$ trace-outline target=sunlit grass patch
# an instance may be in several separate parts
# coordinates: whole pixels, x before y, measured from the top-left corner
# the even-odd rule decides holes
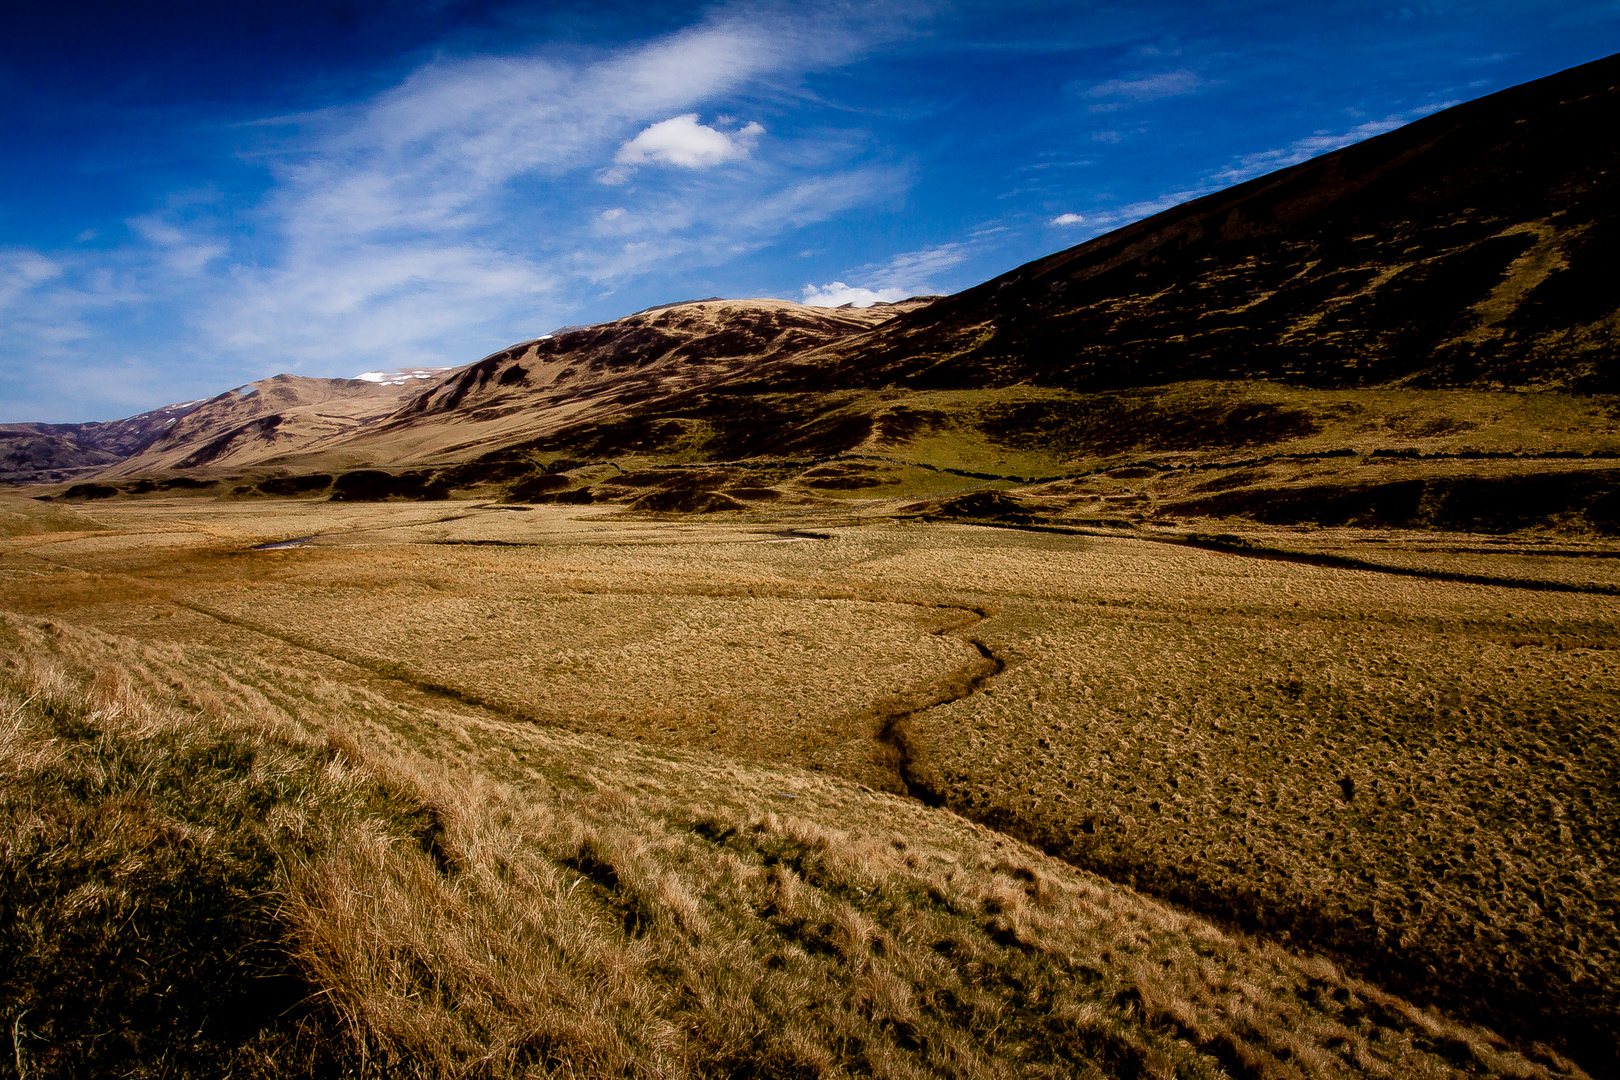
[[[419,712],[313,677],[227,654],[158,647],[15,619],[7,623],[6,880],[38,887],[22,925],[45,925],[85,890],[43,887],[83,871],[103,883],[96,902],[74,900],[74,936],[5,943],[12,971],[2,1003],[29,1075],[213,1075],[222,1061],[238,1075],[492,1076],[1075,1076],[1577,1075],[1556,1059],[1528,1060],[1488,1033],[1438,1019],[1315,962],[1247,942],[1088,877],[943,814],[821,778],[686,756],[652,756],[619,742]],[[148,1022],[139,988],[119,982],[126,967],[132,980],[163,970],[162,1022]],[[61,972],[103,975],[107,992],[91,999],[50,992]],[[41,832],[40,817],[107,826]],[[130,825],[139,798],[152,827]],[[191,853],[181,875],[169,851]],[[77,1025],[73,1009],[102,1011]]]

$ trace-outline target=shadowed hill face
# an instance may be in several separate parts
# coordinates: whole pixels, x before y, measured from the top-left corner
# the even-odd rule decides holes
[[[0,482],[51,480],[65,479],[116,462],[119,457],[47,430],[56,425],[8,425],[0,428]]]
[[[1021,268],[834,349],[837,385],[955,389],[1028,383],[1073,389],[1108,389],[1192,379],[1273,379],[1306,386],[1527,387],[1604,391],[1620,387],[1616,342],[1620,320],[1620,139],[1620,58],[1609,58],[1448,110],[1394,132],[1209,196]],[[829,356],[817,357],[816,382],[827,386]]]
[[[200,400],[175,404],[116,421],[54,424],[34,423],[0,425],[0,481],[27,483],[56,481],[94,472],[137,453],[164,435],[173,425],[203,404]]]

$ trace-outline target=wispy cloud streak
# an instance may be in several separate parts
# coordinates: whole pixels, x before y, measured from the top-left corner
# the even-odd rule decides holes
[[[1221,184],[1231,184],[1296,164],[1404,126],[1408,123],[1457,104],[1456,99],[1424,105],[1416,109],[1365,122],[1342,131],[1320,130],[1282,147],[1243,155],[1227,167],[1213,174],[1212,179]]]
[[[281,370],[345,375],[373,367],[458,363],[497,342],[535,334],[569,317],[583,301],[648,274],[719,263],[846,210],[891,199],[911,182],[905,167],[818,150],[812,137],[773,140],[762,122],[748,117],[749,101],[777,101],[810,71],[847,63],[898,32],[912,11],[865,16],[857,8],[718,7],[694,26],[662,37],[605,51],[439,59],[369,100],[310,114],[272,118],[237,130],[271,182],[259,204],[232,223],[199,207],[161,207],[130,219],[125,247],[94,252],[13,251],[0,258],[0,309],[8,318],[11,341],[0,349],[46,362],[82,341],[103,338],[94,320],[111,305],[142,306],[149,324],[164,322],[163,342],[131,340],[121,362],[130,374],[160,353],[205,381],[235,382]]]
[[[855,168],[809,177],[749,157],[765,128],[752,120],[728,132],[700,123],[696,108],[766,79],[791,77],[809,66],[842,62],[861,48],[859,36],[837,22],[731,13],[657,41],[586,63],[541,57],[473,59],[432,64],[368,105],[341,114],[308,118],[307,150],[277,168],[279,186],[269,209],[286,246],[271,270],[241,275],[210,324],[211,333],[237,348],[278,348],[296,365],[318,363],[336,347],[409,364],[459,358],[450,338],[499,324],[525,309],[539,321],[554,321],[575,301],[579,287],[610,285],[676,257],[699,263],[727,257],[903,181],[898,175]],[[580,175],[609,167],[606,178],[623,185],[637,167],[658,164],[702,174],[642,178],[605,213],[580,192]],[[530,235],[511,236],[513,221],[534,223]],[[740,167],[727,175],[712,175],[722,163]]]

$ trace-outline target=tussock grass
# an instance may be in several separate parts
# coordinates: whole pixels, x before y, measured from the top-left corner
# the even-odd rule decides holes
[[[893,751],[872,741],[888,716],[952,696],[957,676],[980,670],[963,634],[985,640],[1009,666],[969,698],[904,722],[910,777],[959,810],[1114,879],[1300,947],[1330,953],[1357,975],[1526,1038],[1547,1041],[1592,1067],[1611,1059],[1616,959],[1612,770],[1616,671],[1612,598],[1431,583],[1097,538],[1048,537],[948,526],[835,528],[836,540],[763,545],[745,529],[562,518],[542,510],[440,521],[420,509],[235,507],[205,518],[208,531],[257,543],[266,520],[283,536],[353,528],[351,546],[272,553],[225,551],[206,534],[184,550],[172,511],[120,510],[139,534],[71,539],[48,550],[62,564],[6,564],[8,602],[141,635],[253,651],[423,703],[387,675],[437,686],[546,723],[668,747],[824,769],[875,787],[898,786]],[[1440,551],[1411,539],[1368,547],[1390,562],[1409,549],[1426,564],[1509,557]],[[424,727],[410,749],[440,759],[467,734]],[[399,545],[438,538],[499,538],[515,547]],[[1570,573],[1606,572],[1615,559],[1569,558]],[[948,629],[970,608],[996,613],[971,629]],[[164,590],[237,623],[163,603]],[[1280,533],[1269,542],[1308,547],[1309,535]],[[846,808],[823,817],[832,828],[852,829]]]
[[[8,913],[0,1018],[15,1035],[9,1069],[29,1075],[696,1076],[1580,1076],[1554,1055],[1525,1056],[1485,1030],[1453,1023],[1343,975],[1336,966],[1231,935],[1065,866],[945,813],[822,777],[405,705],[247,656],[134,641],[6,616],[0,884]]]
[[[0,540],[65,532],[92,531],[103,529],[102,525],[88,517],[66,508],[46,504],[29,497],[13,494],[0,490]]]
[[[342,763],[287,733],[261,728],[200,723],[181,712],[149,707],[115,669],[105,669],[88,684],[52,664],[13,659],[0,700],[0,858],[0,951],[0,1003],[12,1043],[5,1064],[26,1076],[195,1075],[220,1070],[248,1075],[295,1075],[321,1063],[330,1047],[306,1001],[312,992],[283,948],[278,911],[279,853],[266,821],[292,818],[319,832],[335,818],[364,813],[367,801],[388,801],[384,792],[354,785]]]
[[[960,812],[1023,837],[1068,860],[1222,919],[1345,957],[1367,976],[1496,1024],[1562,1044],[1584,1062],[1611,1061],[1617,1024],[1613,986],[1620,959],[1613,866],[1620,811],[1613,782],[1620,679],[1611,620],[1586,601],[1536,602],[1465,586],[1424,586],[1422,616],[1386,604],[1372,575],[1288,574],[1235,566],[1232,574],[1252,574],[1252,597],[1179,606],[1170,588],[1008,617],[980,631],[1010,662],[984,694],[924,714],[906,726],[914,778]],[[1185,559],[1183,565],[1216,571],[1217,560]],[[1358,590],[1337,598],[1326,591],[1342,582]]]

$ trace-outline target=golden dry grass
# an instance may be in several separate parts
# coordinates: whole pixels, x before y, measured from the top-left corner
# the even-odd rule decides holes
[[[102,527],[92,520],[68,508],[40,502],[23,494],[16,494],[0,489],[0,538],[30,537],[56,533],[97,530]]]
[[[906,524],[816,525],[830,540],[796,540],[756,525],[653,524],[573,510],[494,511],[461,504],[356,508],[195,502],[95,508],[116,535],[10,548],[0,568],[9,607],[66,616],[145,639],[260,656],[372,702],[342,720],[436,764],[441,779],[487,773],[503,784],[546,782],[683,800],[685,821],[718,814],[742,830],[768,808],[804,816],[811,791],[839,791],[818,809],[820,828],[866,836],[859,822],[927,812],[784,768],[815,767],[878,789],[912,782],[969,816],[1033,839],[1065,858],[1307,951],[1324,949],[1357,972],[1603,1062],[1600,1034],[1614,1025],[1613,750],[1616,680],[1612,597],[1493,588],[1274,562],[1135,541]],[[1322,541],[1333,551],[1456,567],[1494,556],[1436,550],[1414,540],[1357,547],[1340,534]],[[913,710],[969,689],[984,666],[972,637],[1008,667],[956,704]],[[1577,585],[1609,566],[1585,557],[1556,564]],[[322,533],[305,548],[249,553],[252,542]],[[732,799],[713,779],[723,769],[757,801]],[[878,737],[899,727],[910,761]],[[1306,550],[1308,533],[1260,537]],[[439,727],[447,699],[465,720]]]
[[[137,1027],[139,996],[108,994],[88,1005],[45,978],[4,983],[17,1071],[32,1075],[204,1075],[220,1068],[253,1075],[572,1076],[1519,1076],[1580,1075],[1555,1055],[1523,1056],[1488,1032],[1447,1021],[1342,975],[1335,966],[1220,931],[934,810],[791,769],[725,763],[450,711],[416,709],[306,673],[207,648],[146,645],[36,619],[4,618],[9,727],[4,749],[7,875],[20,925],[48,928],[76,919],[77,937],[35,934],[23,952],[38,967],[141,980],[154,928],[173,936],[232,903],[243,917],[218,931],[222,969],[200,985],[182,970],[161,1004],[186,1025]],[[302,992],[290,1011],[250,1010],[248,1025],[219,1024],[255,973]],[[200,902],[166,905],[182,882]],[[200,946],[183,957],[195,969],[212,954]]]

